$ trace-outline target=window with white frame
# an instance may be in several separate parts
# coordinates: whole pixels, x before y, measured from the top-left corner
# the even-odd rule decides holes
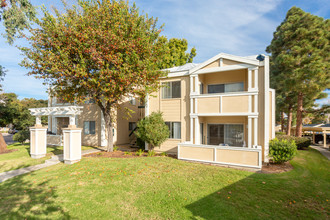
[[[237,92],[244,91],[244,83],[242,82],[237,82],[239,83],[234,83],[220,84],[216,84],[208,85],[208,93],[222,93]]]
[[[208,145],[224,145],[242,147],[244,144],[244,128],[243,124],[208,124]]]
[[[169,138],[172,139],[181,139],[181,122],[165,122],[165,123],[169,128],[170,133]]]
[[[91,134],[95,134],[95,121],[84,121],[84,134],[87,135]]]
[[[171,82],[166,82],[162,83],[162,99],[180,98],[181,98],[181,82],[179,81],[175,81]]]

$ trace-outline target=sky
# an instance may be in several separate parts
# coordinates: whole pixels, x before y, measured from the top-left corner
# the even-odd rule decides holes
[[[324,0],[229,0],[135,0],[136,4],[140,9],[149,15],[154,17],[158,17],[158,22],[165,25],[162,33],[169,38],[186,38],[190,48],[195,47],[197,51],[197,55],[194,59],[194,63],[200,63],[208,59],[221,52],[242,56],[258,54],[266,54],[265,49],[270,43],[272,39],[273,33],[284,19],[287,11],[293,6],[297,6],[308,12],[328,19],[330,16],[330,1]],[[41,79],[36,79],[32,76],[26,76],[28,70],[18,65],[23,58],[17,48],[6,43],[4,38],[0,35],[0,65],[4,66],[8,71],[3,82],[5,92],[13,92],[19,95],[19,98],[26,98],[47,99],[46,87]],[[36,0],[31,0],[32,4],[36,6],[44,4],[49,10],[54,6],[61,9],[61,0],[50,0],[46,1]],[[319,103],[330,103],[330,90],[328,90],[329,98],[316,101]],[[14,45],[27,46],[25,40],[17,40]],[[3,25],[0,25],[0,33],[4,33]],[[67,0],[70,4],[75,0]]]

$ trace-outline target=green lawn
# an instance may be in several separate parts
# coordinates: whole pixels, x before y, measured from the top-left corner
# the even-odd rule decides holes
[[[287,173],[277,174],[263,174],[182,161],[167,157],[146,157],[126,159],[92,158],[85,158],[79,163],[72,165],[60,164],[8,180],[0,184],[0,219],[123,219],[329,219],[330,179],[330,162],[317,151],[312,149],[304,151],[300,151],[292,163],[295,169]]]
[[[0,173],[20,168],[38,164],[44,163],[45,160],[49,159],[52,155],[57,154],[62,154],[63,152],[63,147],[47,147],[47,153],[46,157],[38,159],[33,159],[30,157],[29,150],[30,146],[27,144],[22,145],[18,143],[17,143],[7,146],[8,149],[15,149],[16,151],[9,153],[4,154],[0,154]],[[83,145],[82,150],[91,149],[91,147],[84,147]]]

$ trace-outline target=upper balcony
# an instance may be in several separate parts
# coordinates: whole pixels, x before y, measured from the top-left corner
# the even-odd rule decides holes
[[[218,72],[212,70],[215,68],[209,68],[209,72],[203,70],[199,73],[191,76],[190,93],[192,114],[201,116],[212,115],[258,115],[258,68],[247,68],[249,67],[242,68],[238,65],[236,69],[217,68]]]

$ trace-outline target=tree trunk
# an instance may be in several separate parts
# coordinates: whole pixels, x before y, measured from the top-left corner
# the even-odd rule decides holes
[[[3,137],[2,133],[0,133],[0,153],[5,153],[3,152],[7,151],[7,146]]]
[[[286,135],[291,135],[291,131],[292,119],[292,106],[289,106],[288,111],[287,127],[286,131]]]
[[[111,106],[107,106],[104,110],[102,110],[105,122],[107,138],[107,152],[113,152],[113,121],[111,113]]]
[[[284,132],[284,112],[281,112],[281,131]]]
[[[300,92],[298,95],[297,110],[297,114],[296,131],[296,135],[297,137],[301,137],[302,135],[302,122],[303,106],[303,94]]]

